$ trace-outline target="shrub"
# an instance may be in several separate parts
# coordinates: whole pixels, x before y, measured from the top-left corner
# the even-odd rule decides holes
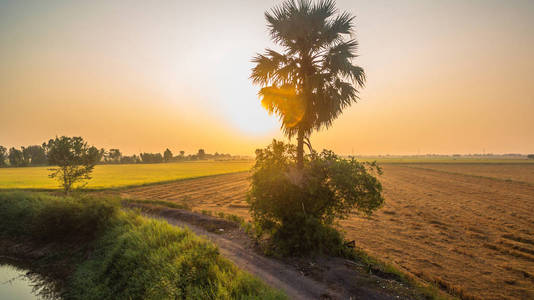
[[[118,211],[118,201],[88,197],[57,197],[45,194],[35,193],[11,192],[9,193],[0,193],[0,229],[2,233],[13,236],[26,236],[37,242],[57,242],[90,241],[103,231]]]
[[[78,241],[76,240],[90,241],[97,237],[107,226],[114,216],[118,211],[118,202],[115,201],[86,197],[79,199],[73,197],[51,201],[36,214],[32,224],[32,235],[45,241]]]
[[[273,246],[284,255],[295,255],[315,252],[339,254],[343,245],[342,235],[333,228],[335,220],[345,218],[354,211],[370,214],[382,205],[384,200],[381,194],[382,186],[374,174],[381,174],[381,169],[374,163],[362,163],[352,159],[343,159],[332,152],[325,150],[319,154],[314,152],[306,156],[302,169],[296,166],[296,151],[295,146],[274,140],[267,148],[256,150],[256,163],[253,169],[252,184],[248,199],[251,206],[252,217],[264,231],[270,232]]]
[[[528,154],[527,157],[529,159],[534,159],[534,154]]]

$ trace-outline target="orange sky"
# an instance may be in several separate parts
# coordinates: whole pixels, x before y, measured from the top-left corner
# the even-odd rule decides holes
[[[6,147],[38,144],[56,135],[81,135],[94,145],[107,148],[118,147],[128,154],[144,151],[181,150],[191,153],[202,147],[209,152],[227,152],[252,155],[255,148],[265,145],[274,137],[281,137],[277,120],[264,111],[256,95],[258,89],[249,80],[252,55],[274,45],[269,41],[263,13],[279,1],[95,1],[0,1],[0,144]],[[337,1],[338,7],[356,14],[357,39],[361,42],[358,62],[367,72],[367,86],[361,92],[361,101],[350,108],[336,121],[331,129],[311,136],[315,148],[327,148],[345,154],[480,153],[534,153],[534,1],[360,1]]]

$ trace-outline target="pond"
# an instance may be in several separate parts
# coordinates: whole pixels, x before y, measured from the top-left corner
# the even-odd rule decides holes
[[[6,264],[2,264],[0,267],[0,299],[5,300],[15,300],[42,299],[37,295],[38,291],[34,291],[34,287],[37,284],[27,275],[27,271]]]

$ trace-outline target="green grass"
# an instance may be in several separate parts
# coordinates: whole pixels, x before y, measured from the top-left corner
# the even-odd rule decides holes
[[[41,193],[19,192],[0,192],[0,239],[25,243],[28,252],[35,252],[30,248],[40,244],[42,249],[59,249],[38,260],[33,260],[30,269],[46,266],[43,270],[62,268],[68,271],[60,288],[63,299],[286,299],[285,295],[268,287],[258,279],[240,270],[220,255],[216,246],[188,230],[170,225],[165,222],[145,218],[134,212],[119,210],[119,199],[103,199],[86,196],[68,197],[58,197]]]
[[[88,189],[100,189],[117,188],[140,185],[213,175],[250,170],[254,161],[241,160],[243,161],[201,161],[172,163],[150,164],[106,165],[97,165],[94,170],[92,178],[85,187]],[[48,178],[49,171],[49,167],[29,167],[27,168],[0,168],[0,189],[31,189],[42,190],[59,189],[58,181]]]

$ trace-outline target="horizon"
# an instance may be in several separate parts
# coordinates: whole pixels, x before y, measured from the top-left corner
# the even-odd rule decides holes
[[[209,153],[216,152],[252,156],[255,149],[265,147],[273,138],[283,139],[279,121],[263,109],[257,95],[259,88],[249,79],[253,56],[274,45],[269,38],[263,13],[281,1],[220,2],[184,3],[173,1],[159,1],[148,4],[138,0],[125,5],[118,1],[95,3],[53,1],[24,3],[4,0],[0,5],[0,58],[4,66],[0,71],[0,144],[7,148],[40,144],[57,135],[80,136],[99,148],[117,148],[127,155],[143,152],[184,151],[194,154],[201,147]],[[454,154],[492,153],[534,153],[534,76],[531,71],[534,67],[534,1],[485,1],[434,3],[423,1],[373,2],[336,0],[339,11],[348,11],[355,15],[356,38],[360,44],[356,63],[364,68],[367,76],[366,86],[360,91],[360,101],[344,111],[328,130],[312,133],[311,142],[316,150],[327,148],[344,155],[415,155],[419,153]]]

